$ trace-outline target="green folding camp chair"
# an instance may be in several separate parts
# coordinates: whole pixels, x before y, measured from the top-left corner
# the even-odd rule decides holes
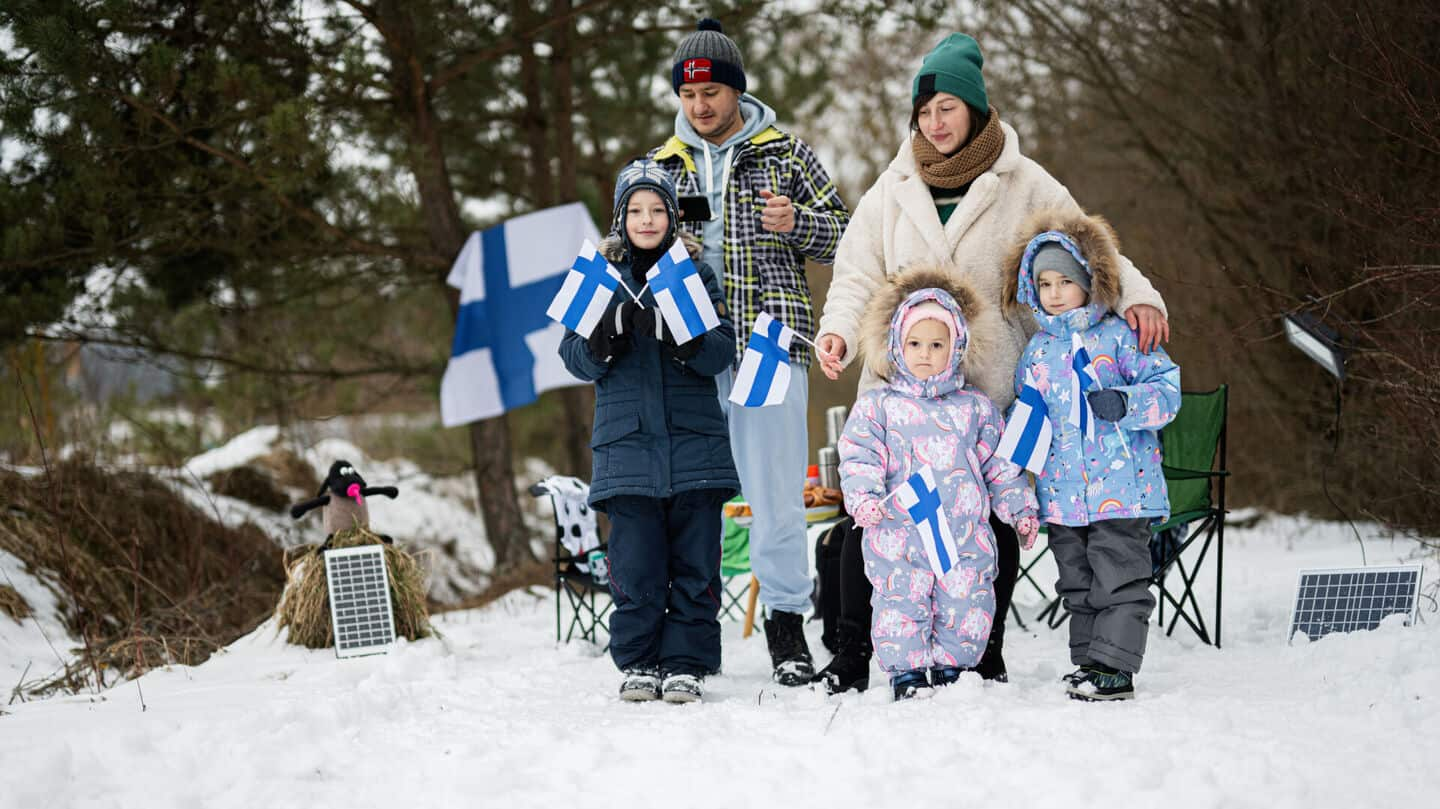
[[[529,493],[536,498],[548,497],[552,503],[556,529],[553,560],[556,592],[556,641],[568,643],[578,634],[581,638],[598,645],[602,631],[608,636],[608,615],[613,606],[608,587],[608,578],[605,574],[607,544],[601,540],[595,513],[588,505],[589,485],[576,477],[549,476],[531,487]],[[563,622],[568,606],[568,623]],[[608,650],[608,639],[604,645]]]
[[[1182,406],[1175,420],[1162,430],[1164,470],[1171,510],[1171,519],[1152,529],[1152,557],[1155,569],[1153,580],[1159,590],[1159,620],[1169,636],[1182,618],[1202,641],[1220,647],[1223,568],[1223,552],[1226,480],[1230,474],[1226,467],[1226,430],[1228,414],[1228,386],[1221,385],[1211,392],[1182,392]],[[1215,575],[1213,637],[1195,594],[1196,581],[1213,545]],[[1169,583],[1171,571],[1178,573],[1181,585],[1172,590]],[[1188,564],[1183,557],[1192,547],[1199,547]],[[1167,626],[1166,615],[1167,605],[1174,609]]]
[[[749,551],[749,528],[738,524],[733,518],[726,516],[724,520],[722,538],[721,573],[722,579],[721,607],[718,618],[731,620],[744,621],[748,607],[746,596],[751,588],[752,574]],[[734,503],[745,502],[738,494],[728,502]]]
[[[1182,405],[1176,418],[1160,432],[1164,456],[1163,472],[1167,486],[1171,516],[1166,522],[1151,529],[1152,582],[1158,589],[1159,624],[1171,635],[1181,619],[1205,642],[1220,647],[1223,568],[1223,553],[1226,470],[1226,428],[1228,413],[1228,386],[1222,385],[1209,392],[1182,392]],[[1032,571],[1049,550],[1048,544],[1020,570],[1018,580],[1027,582],[1049,602],[1036,617],[1053,629],[1063,624],[1069,615],[1061,597],[1054,595],[1034,578]],[[1213,635],[1195,593],[1196,581],[1213,546],[1215,553],[1215,579]],[[1170,573],[1177,573],[1181,584],[1171,589]],[[1012,599],[1012,613],[1017,619],[1021,618]],[[1167,622],[1167,605],[1173,610]]]

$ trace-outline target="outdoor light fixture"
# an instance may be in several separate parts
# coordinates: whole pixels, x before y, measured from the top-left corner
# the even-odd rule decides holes
[[[1339,382],[1344,380],[1346,351],[1341,347],[1339,334],[1326,326],[1311,314],[1303,312],[1286,313],[1283,320],[1286,335],[1290,343],[1295,346],[1334,376]]]

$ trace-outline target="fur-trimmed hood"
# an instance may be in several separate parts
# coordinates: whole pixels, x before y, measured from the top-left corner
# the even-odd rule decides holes
[[[1011,268],[1006,278],[1002,299],[1007,312],[1018,314],[1031,313],[1043,328],[1056,319],[1041,309],[1032,274],[1035,253],[1045,244],[1053,242],[1062,245],[1091,275],[1091,287],[1087,321],[1098,321],[1105,313],[1115,310],[1120,300],[1121,255],[1118,236],[1104,217],[1053,209],[1038,211],[1029,218],[1021,232],[1032,235],[1015,244],[1007,254],[1003,267]]]
[[[626,242],[618,233],[612,233],[604,238],[597,247],[601,254],[607,261],[617,265],[626,261]],[[682,230],[679,236],[693,261],[699,263],[701,256],[701,245],[697,238]]]
[[[969,284],[956,278],[946,267],[922,267],[911,268],[893,276],[875,293],[867,307],[861,321],[859,350],[867,368],[877,376],[891,383],[908,377],[908,372],[899,372],[903,365],[898,330],[905,311],[924,300],[935,300],[955,314],[960,331],[951,360],[955,387],[963,386],[971,374],[971,368],[993,352],[997,340],[1002,336],[1004,324],[993,304],[987,307]],[[925,290],[940,290],[945,296],[916,294]]]

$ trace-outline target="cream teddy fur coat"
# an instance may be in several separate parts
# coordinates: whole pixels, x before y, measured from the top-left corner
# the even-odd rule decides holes
[[[947,268],[982,297],[994,321],[970,326],[994,340],[995,349],[966,369],[967,377],[1004,412],[1013,399],[1014,368],[1035,326],[1033,318],[1001,313],[1003,286],[1017,268],[1005,265],[1007,257],[1030,216],[1043,208],[1084,214],[1066,188],[1035,162],[1021,154],[1014,129],[1002,122],[1006,144],[993,166],[975,180],[947,222],[942,225],[930,191],[917,170],[909,139],[904,140],[894,160],[860,201],[837,249],[831,284],[817,334],[835,334],[846,340],[846,367],[860,355],[860,323],[868,302],[890,277],[916,264]],[[1120,299],[1115,311],[1123,314],[1131,305],[1150,304],[1169,316],[1162,298],[1145,276],[1123,255],[1119,261]],[[866,363],[859,389],[861,393],[883,383]]]

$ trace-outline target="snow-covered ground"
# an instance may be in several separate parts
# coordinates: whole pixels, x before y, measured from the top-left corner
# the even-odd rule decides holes
[[[173,807],[344,806],[348,807],[787,806],[1347,807],[1432,805],[1440,793],[1440,771],[1432,763],[1440,716],[1440,619],[1427,599],[1419,623],[1286,645],[1286,632],[1298,568],[1360,564],[1360,551],[1347,525],[1271,516],[1227,534],[1224,649],[1199,645],[1180,628],[1172,639],[1154,631],[1135,702],[1087,705],[1066,700],[1056,679],[1068,669],[1063,631],[1011,626],[1006,653],[1013,681],[993,686],[969,678],[929,700],[892,705],[883,687],[841,698],[771,685],[763,637],[741,638],[738,624],[724,625],[725,674],[710,679],[707,701],[696,705],[622,704],[614,696],[617,677],[609,660],[588,644],[555,645],[553,594],[514,593],[486,609],[446,614],[436,620],[444,639],[398,644],[389,655],[347,660],[285,644],[268,624],[200,667],[156,671],[102,693],[3,706],[0,731],[0,807]],[[1361,525],[1370,564],[1413,561],[1416,546]],[[1424,580],[1432,597],[1440,570],[1429,561]],[[1038,595],[1021,590],[1028,615],[1039,609]],[[811,624],[810,645],[819,651],[818,625]]]

